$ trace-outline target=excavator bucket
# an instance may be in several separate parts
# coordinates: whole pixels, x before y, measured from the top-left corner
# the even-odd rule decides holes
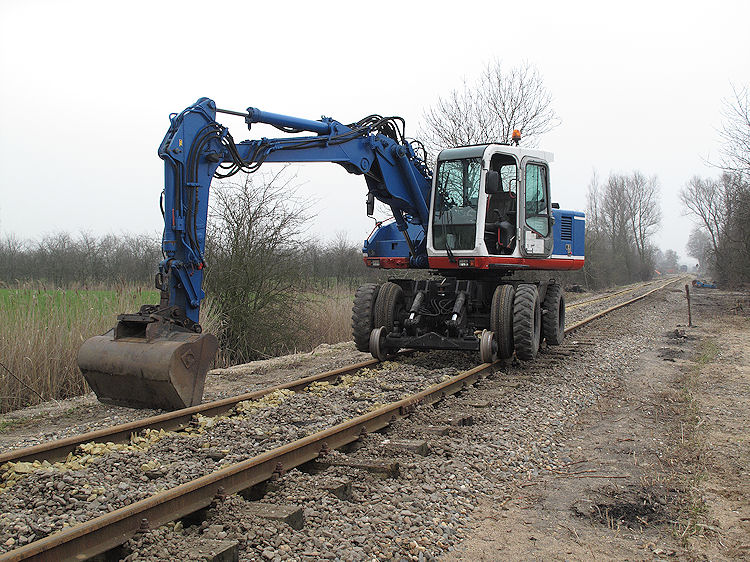
[[[165,321],[157,315],[132,314],[119,316],[117,327],[103,335],[90,338],[81,346],[78,356],[78,365],[86,380],[101,402],[130,407],[174,410],[201,404],[206,373],[214,358],[218,347],[217,338],[211,334],[203,334],[190,331]]]

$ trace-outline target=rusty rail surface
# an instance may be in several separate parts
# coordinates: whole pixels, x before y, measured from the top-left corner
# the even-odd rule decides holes
[[[147,524],[147,528],[154,528],[202,509],[226,495],[235,493],[267,480],[278,474],[324,455],[332,449],[339,448],[358,439],[362,435],[384,428],[394,421],[410,414],[418,405],[432,404],[472,384],[495,369],[501,362],[485,363],[406,398],[324,430],[152,496],[70,528],[62,530],[0,556],[0,562],[20,561],[29,559],[50,561],[69,560],[81,560],[95,556],[124,543]],[[609,308],[571,326],[565,330],[566,335],[613,311],[643,299],[657,291],[682,279],[680,278],[668,282],[644,294]],[[301,379],[278,387],[290,388],[306,379]],[[374,360],[358,364],[360,367],[373,364]],[[338,371],[346,372],[356,366],[351,366]],[[200,406],[188,409],[195,413]],[[233,398],[219,402],[229,403]],[[332,371],[323,375],[334,376]]]
[[[622,303],[615,305],[576,323],[565,329],[565,334],[567,335],[597,319],[611,312],[627,306],[644,298],[672,284],[680,281],[684,279],[684,277],[680,277],[669,281],[643,294]]]
[[[568,309],[586,305],[608,299],[621,294],[638,290],[649,286],[654,284],[656,282],[653,281],[651,282],[641,284],[636,287],[631,287],[605,295],[591,299],[581,301],[577,301],[570,304],[566,304],[566,308]]]
[[[53,441],[28,447],[16,449],[0,454],[0,465],[7,462],[42,460],[56,460],[63,459],[70,452],[74,451],[81,444],[91,442],[124,442],[130,439],[131,434],[148,429],[176,430],[186,426],[195,414],[199,413],[206,416],[215,416],[230,410],[240,402],[258,398],[281,389],[299,390],[314,382],[329,380],[340,376],[379,363],[376,358],[326,372],[309,376],[240,395],[166,413]]]

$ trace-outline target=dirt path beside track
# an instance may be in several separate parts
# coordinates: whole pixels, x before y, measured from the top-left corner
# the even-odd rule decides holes
[[[485,503],[475,517],[475,526],[460,548],[444,560],[584,560],[623,559],[750,560],[750,308],[746,295],[707,290],[693,290],[695,327],[677,326],[640,357],[638,368],[579,418],[562,447],[570,462],[565,470],[549,472],[516,487],[512,494],[498,502]]]

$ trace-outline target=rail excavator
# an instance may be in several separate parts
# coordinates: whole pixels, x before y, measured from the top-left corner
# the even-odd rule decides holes
[[[226,178],[240,171],[253,173],[265,162],[333,162],[366,181],[366,214],[373,217],[376,199],[391,209],[392,220],[381,222],[363,244],[363,260],[369,268],[428,270],[410,279],[401,275],[381,284],[367,283],[357,289],[353,304],[353,338],[357,349],[384,361],[400,349],[476,351],[484,363],[515,356],[524,361],[535,359],[543,339],[550,345],[560,344],[564,336],[565,304],[562,287],[552,276],[553,271],[580,269],[584,263],[584,213],[562,210],[550,198],[550,167],[552,153],[519,147],[520,134],[515,130],[512,144],[495,143],[448,148],[440,152],[432,171],[423,144],[406,138],[403,118],[371,115],[348,125],[327,117],[309,120],[262,111],[252,107],[244,111],[220,109],[212,99],[202,98],[179,114],[170,114],[170,126],[157,152],[166,165],[161,207],[164,219],[163,256],[156,275],[160,304],[142,306],[138,312],[119,315],[113,330],[85,341],[79,351],[78,366],[100,401],[133,407],[179,409],[201,403],[205,377],[218,349],[217,337],[202,332],[199,316],[205,267],[204,252],[210,186],[213,178]],[[235,141],[227,128],[217,121],[217,114],[243,118],[249,129],[256,124],[269,124],[284,133],[283,137]],[[535,280],[523,280],[524,271],[547,271],[547,275],[534,273]]]

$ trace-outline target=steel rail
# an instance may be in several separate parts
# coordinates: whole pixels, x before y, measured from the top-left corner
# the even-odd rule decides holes
[[[70,528],[60,531],[0,556],[0,562],[20,561],[30,559],[46,561],[81,560],[95,556],[124,543],[144,526],[143,519],[147,520],[148,526],[154,528],[209,506],[215,499],[238,492],[271,478],[277,474],[324,455],[332,449],[339,448],[358,439],[364,434],[382,429],[397,419],[409,415],[417,405],[433,403],[468,386],[495,368],[494,364],[485,363],[411,396],[327,429],[170,489]]]
[[[378,360],[372,359],[333,370],[309,376],[244,394],[133,421],[45,443],[13,450],[0,454],[0,465],[9,462],[41,460],[57,460],[65,458],[68,453],[73,451],[81,444],[91,442],[124,442],[129,440],[132,433],[149,429],[175,430],[186,426],[195,414],[201,414],[207,416],[215,416],[230,410],[241,401],[256,399],[281,389],[299,390],[314,382],[324,381],[377,364]]]
[[[257,484],[354,441],[366,434],[384,428],[397,419],[407,416],[419,405],[434,403],[474,383],[503,363],[499,361],[494,363],[485,363],[406,398],[244,461],[229,466],[70,528],[65,529],[1,555],[0,562],[20,561],[29,559],[54,561],[63,560],[81,560],[95,556],[122,544],[145,527],[154,528],[209,506],[212,502]],[[682,278],[666,283],[644,294],[600,312],[565,329],[566,335],[611,312],[641,300]]]
[[[649,286],[655,282],[649,282],[647,283],[640,284],[636,287],[632,287],[628,288],[596,298],[581,301],[577,301],[566,305],[566,309],[574,308],[597,302],[608,299],[621,294],[638,290]]]
[[[646,297],[672,284],[680,281],[684,279],[684,276],[670,281],[669,281],[643,294],[622,303],[617,304],[576,323],[564,330],[566,336],[574,331],[607,314],[641,300]]]
[[[28,447],[16,449],[0,454],[0,465],[9,462],[44,460],[59,460],[64,458],[81,444],[91,442],[113,442],[118,443],[128,441],[133,433],[150,429],[178,430],[186,426],[197,413],[207,416],[215,416],[230,410],[241,401],[256,399],[280,389],[299,390],[314,382],[323,381],[376,364],[378,360],[372,359],[366,361],[244,394],[134,421]],[[599,314],[586,319],[565,330],[566,334],[607,313],[634,302],[642,297],[636,298],[610,308]],[[614,295],[586,301],[586,304],[614,296]],[[642,295],[652,294],[653,290]],[[668,285],[678,280],[667,282]],[[566,306],[572,308],[575,304]]]

